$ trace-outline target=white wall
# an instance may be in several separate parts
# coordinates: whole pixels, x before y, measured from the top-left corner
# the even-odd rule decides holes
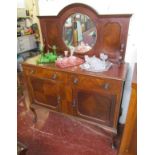
[[[132,13],[133,15],[130,22],[129,29],[127,46],[126,53],[125,61],[128,62],[129,62],[129,69],[127,77],[127,80],[125,85],[125,89],[123,94],[122,107],[123,108],[122,115],[120,118],[120,123],[124,123],[126,118],[126,115],[128,107],[131,90],[131,83],[133,70],[134,62],[137,62],[137,57],[136,52],[137,54],[136,39],[136,23],[137,19],[136,12],[135,1],[131,0],[107,0],[81,0],[40,0],[38,1],[39,5],[39,15],[57,15],[62,8],[63,8],[69,4],[74,3],[83,3],[88,5],[95,9],[99,14],[117,14]]]
[[[23,0],[17,0],[17,8],[25,8],[25,1]]]

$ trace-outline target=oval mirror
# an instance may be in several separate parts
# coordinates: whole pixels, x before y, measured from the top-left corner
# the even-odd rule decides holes
[[[95,45],[97,36],[97,31],[94,22],[86,15],[79,13],[75,13],[68,17],[65,22],[63,28],[63,39],[67,47],[74,52],[82,54],[87,52],[91,50],[94,45]]]

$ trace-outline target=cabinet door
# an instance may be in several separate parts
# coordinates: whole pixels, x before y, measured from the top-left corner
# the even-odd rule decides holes
[[[37,77],[33,76],[29,76],[29,82],[31,90],[33,103],[43,105],[57,111],[60,111],[61,107],[61,99],[62,95],[61,90],[62,90],[61,86],[61,82],[56,81],[42,78]]]
[[[111,127],[113,126],[115,102],[115,95],[103,93],[103,92],[95,90],[87,90],[78,88],[74,88],[73,91],[73,102],[74,114],[79,117],[83,118],[89,121],[93,121],[100,124],[107,125]]]

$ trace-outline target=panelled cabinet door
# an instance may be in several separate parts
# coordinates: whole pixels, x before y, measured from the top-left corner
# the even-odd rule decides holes
[[[29,76],[29,81],[32,93],[33,102],[37,104],[43,105],[48,107],[52,109],[53,110],[60,111],[61,107],[61,99],[62,95],[61,90],[61,83],[57,81],[57,82],[52,80],[46,79],[41,78],[33,76]]]
[[[93,90],[87,90],[74,87],[73,90],[73,101],[72,105],[74,110],[74,115],[86,119],[86,120],[95,122],[100,124],[107,125],[110,127],[114,126],[113,125],[114,112],[115,104],[115,95],[110,94],[106,94],[102,92]]]

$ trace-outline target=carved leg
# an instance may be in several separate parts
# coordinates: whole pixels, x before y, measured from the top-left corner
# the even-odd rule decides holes
[[[115,136],[113,136],[112,139],[112,146],[111,144],[112,149],[116,149],[115,138]]]
[[[33,122],[34,123],[38,122],[37,121],[37,114],[34,108],[30,107],[30,108],[34,115]]]
[[[113,142],[111,147],[113,148],[111,149],[116,149],[115,145],[114,144]]]

